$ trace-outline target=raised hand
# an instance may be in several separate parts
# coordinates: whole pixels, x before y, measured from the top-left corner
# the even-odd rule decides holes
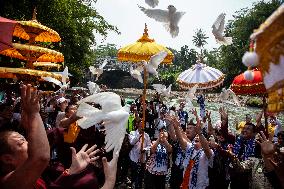
[[[209,120],[211,120],[211,111],[206,110],[206,118]]]
[[[75,174],[79,173],[85,169],[87,167],[89,163],[95,163],[95,162],[99,157],[96,156],[96,154],[100,151],[99,149],[95,150],[95,148],[98,146],[94,145],[90,148],[87,151],[88,144],[85,144],[80,151],[76,154],[76,152],[75,148],[71,147],[72,155],[72,163],[69,169],[69,174]]]
[[[39,102],[40,96],[38,93],[37,88],[33,88],[29,83],[26,87],[26,85],[22,85],[21,88],[21,98],[22,108],[23,114],[32,115],[36,113],[39,113],[40,109],[40,105]]]
[[[102,159],[104,171],[105,177],[105,183],[102,189],[110,189],[114,188],[115,180],[116,180],[117,164],[118,159],[119,155],[119,152],[115,152],[113,155],[113,159],[109,162],[107,162],[107,160],[104,156]]]
[[[261,135],[259,136],[259,140],[261,141],[257,141],[258,145],[259,143],[261,147],[261,151],[264,156],[273,155],[275,151],[275,145],[271,142],[273,141],[268,140],[262,131],[261,130]]]

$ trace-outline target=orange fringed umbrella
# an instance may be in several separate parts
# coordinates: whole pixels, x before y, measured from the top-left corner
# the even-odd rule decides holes
[[[145,23],[145,27],[144,31],[143,36],[134,43],[126,46],[120,49],[119,48],[118,54],[117,56],[119,61],[124,61],[136,63],[136,62],[140,62],[143,60],[147,62],[150,60],[151,56],[152,56],[162,51],[166,51],[168,54],[165,58],[162,63],[167,64],[171,64],[174,57],[173,53],[165,47],[156,43],[154,39],[150,39],[148,33],[147,25]],[[143,81],[144,85],[143,96],[143,111],[142,128],[146,127],[145,126],[145,114],[146,106],[145,101],[146,97],[147,79],[146,69],[144,66],[144,76]],[[144,131],[143,133],[141,146],[141,150],[143,149],[144,137]],[[142,154],[144,153],[141,153],[141,161],[142,159]]]
[[[63,65],[59,64],[50,62],[34,62],[33,65],[35,67],[41,67],[54,68],[58,68],[58,69]]]
[[[51,50],[46,48],[30,45],[28,45],[16,43],[12,43],[13,47],[0,52],[0,54],[14,58],[17,58],[23,60],[27,60],[33,62],[37,61],[46,62],[64,62],[64,58],[63,54],[54,50]]]
[[[234,92],[235,93],[239,95],[249,95],[247,94],[253,95],[257,95],[266,94],[266,89],[263,83],[263,81],[261,73],[259,70],[254,70],[253,73],[254,77],[253,80],[250,81],[245,79],[244,73],[243,73],[239,75],[234,78],[233,82],[230,87]]]

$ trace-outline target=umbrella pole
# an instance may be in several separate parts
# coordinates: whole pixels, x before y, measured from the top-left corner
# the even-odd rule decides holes
[[[142,136],[141,149],[140,162],[143,163],[144,158],[143,160],[144,155],[143,151],[144,141],[144,132],[146,120],[145,121],[146,105],[146,96],[147,80],[147,71],[144,65],[144,74],[143,81],[144,85],[143,94],[142,102],[143,106],[143,111],[142,126],[142,131],[143,129]]]

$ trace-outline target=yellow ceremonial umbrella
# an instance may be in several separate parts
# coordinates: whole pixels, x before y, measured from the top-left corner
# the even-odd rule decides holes
[[[119,48],[118,54],[117,56],[119,61],[131,62],[135,63],[136,62],[140,62],[144,60],[144,61],[148,62],[152,56],[162,51],[166,51],[168,54],[165,58],[162,63],[167,64],[171,64],[174,57],[173,53],[168,49],[165,47],[161,45],[156,43],[154,39],[150,39],[148,33],[147,25],[145,23],[145,26],[143,36],[134,43],[126,46],[120,49]],[[145,114],[146,106],[145,101],[146,97],[147,79],[146,69],[144,66],[144,76],[143,81],[144,85],[143,96],[143,112],[142,127],[144,130],[145,124]],[[144,131],[143,133],[141,146],[141,150],[143,149],[144,137]]]
[[[54,68],[58,68],[59,69],[62,65],[50,62],[34,62],[33,65],[35,67],[41,67]]]
[[[258,66],[262,74],[264,84],[268,93],[268,111],[273,112],[278,112],[284,110],[284,64],[284,4],[283,4],[251,35],[251,39],[256,42],[255,50],[258,55],[259,60],[259,64]]]
[[[29,40],[40,42],[57,42],[61,41],[61,39],[58,33],[55,31],[39,23],[36,19],[36,9],[34,9],[33,17],[32,20],[26,21],[17,21],[17,23],[15,27],[13,32],[13,36],[21,38],[27,40],[31,41]]]

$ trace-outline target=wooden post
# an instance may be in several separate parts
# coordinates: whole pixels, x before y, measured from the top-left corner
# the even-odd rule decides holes
[[[143,81],[144,85],[143,94],[142,102],[143,106],[143,111],[142,126],[142,131],[143,129],[142,135],[141,150],[140,162],[143,163],[144,159],[143,156],[144,158],[144,153],[141,151],[143,151],[144,141],[144,131],[146,122],[145,118],[146,110],[146,97],[147,81],[147,71],[144,65],[144,74]]]

